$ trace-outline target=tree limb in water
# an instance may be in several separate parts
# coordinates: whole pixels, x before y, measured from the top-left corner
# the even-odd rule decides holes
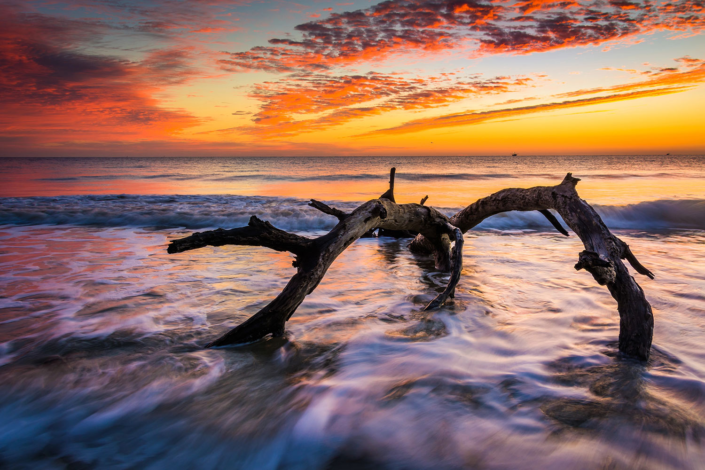
[[[637,260],[626,243],[612,234],[592,207],[578,196],[576,186],[580,180],[569,173],[558,186],[521,189],[505,189],[475,202],[451,217],[450,222],[464,232],[471,229],[490,216],[511,210],[526,211],[539,210],[546,216],[550,208],[559,213],[567,225],[579,236],[585,248],[575,268],[589,271],[600,285],[606,285],[612,296],[617,301],[620,318],[619,348],[624,354],[648,360],[653,334],[653,316],[651,308],[641,288],[630,274],[621,260],[626,258],[637,272],[653,279],[654,275]],[[423,235],[418,235],[410,245],[410,250],[422,253],[429,253],[434,249],[431,243],[427,243]],[[549,218],[554,226],[559,227],[557,220]]]
[[[427,305],[426,310],[437,308],[453,297],[462,269],[463,234],[490,216],[509,211],[540,211],[564,236],[569,234],[549,210],[556,211],[581,240],[585,248],[574,268],[588,270],[600,285],[606,285],[612,296],[617,301],[620,318],[619,350],[626,354],[645,360],[649,357],[653,331],[653,314],[642,290],[620,260],[627,259],[636,271],[653,279],[653,273],[640,264],[627,244],[612,234],[592,207],[579,197],[575,188],[579,180],[569,173],[559,185],[524,189],[506,189],[479,200],[449,218],[432,207],[424,206],[425,198],[418,204],[396,204],[394,196],[395,169],[391,168],[389,189],[381,197],[366,202],[349,214],[314,200],[308,205],[338,218],[339,223],[327,234],[312,240],[277,229],[253,216],[247,227],[198,233],[182,239],[172,241],[168,248],[170,254],[207,246],[236,245],[262,246],[295,254],[297,272],[278,296],[253,316],[221,337],[209,343],[207,347],[232,345],[255,341],[268,335],[283,336],[285,324],[305,298],[316,288],[335,259],[354,241],[377,229],[384,233],[418,234],[409,246],[412,252],[434,254],[437,269],[452,272],[446,289]]]

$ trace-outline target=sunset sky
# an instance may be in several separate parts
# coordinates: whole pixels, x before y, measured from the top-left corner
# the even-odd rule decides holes
[[[0,154],[4,156],[50,156],[425,155],[566,154],[705,154],[705,34],[705,1],[554,1],[546,0],[498,1],[348,1],[340,2],[123,0],[33,1],[0,0]]]

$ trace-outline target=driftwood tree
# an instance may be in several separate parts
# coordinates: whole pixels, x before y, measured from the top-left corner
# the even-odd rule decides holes
[[[432,207],[424,206],[427,196],[418,204],[396,204],[394,196],[395,168],[391,168],[389,190],[378,198],[366,202],[349,214],[312,199],[309,206],[338,218],[339,223],[326,235],[313,239],[285,232],[252,215],[247,227],[198,233],[170,242],[168,253],[178,253],[206,246],[238,245],[261,246],[294,254],[297,271],[283,290],[275,299],[246,321],[210,343],[206,347],[233,345],[255,341],[268,335],[283,336],[286,323],[306,297],[316,288],[335,259],[350,245],[359,238],[370,235],[374,230],[397,236],[416,236],[408,247],[415,253],[433,255],[437,269],[452,273],[446,289],[426,306],[426,310],[438,308],[453,296],[462,268],[463,233],[471,229],[490,216],[509,211],[540,211],[558,231],[567,236],[567,232],[549,210],[554,209],[579,237],[585,248],[579,255],[575,269],[588,271],[600,285],[606,285],[617,304],[620,317],[619,350],[626,354],[644,360],[649,358],[653,331],[653,314],[643,292],[621,260],[626,259],[637,272],[653,279],[654,275],[637,260],[627,244],[612,234],[592,207],[578,196],[576,186],[580,180],[569,173],[559,185],[524,189],[505,189],[477,201],[449,218]]]

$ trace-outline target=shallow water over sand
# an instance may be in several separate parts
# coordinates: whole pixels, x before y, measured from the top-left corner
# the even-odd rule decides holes
[[[705,158],[677,157],[549,157],[258,159],[0,159],[0,220],[0,468],[405,469],[568,469],[702,469],[705,455]],[[361,239],[342,254],[288,323],[288,336],[229,349],[203,350],[203,345],[259,310],[278,294],[294,272],[291,255],[258,248],[226,246],[167,255],[167,243],[198,230],[245,225],[251,214],[306,236],[317,236],[332,228],[336,220],[307,206],[305,198],[316,197],[347,211],[386,190],[389,166],[397,166],[397,199],[412,203],[429,193],[428,203],[448,214],[500,188],[557,184],[569,170],[582,179],[578,191],[656,276],[655,280],[637,276],[656,315],[651,361],[644,365],[619,356],[617,349],[619,321],[614,300],[588,273],[572,268],[583,248],[577,236],[562,237],[538,213],[513,213],[494,216],[466,235],[462,276],[453,302],[432,313],[421,310],[447,284],[447,274],[435,272],[432,259],[415,257],[405,248],[409,240]]]
[[[654,233],[626,231],[618,232],[658,278],[638,278],[654,308],[656,326],[652,358],[646,366],[619,357],[616,350],[618,323],[615,301],[589,275],[572,267],[581,248],[579,239],[541,231],[480,231],[466,235],[464,270],[454,303],[434,312],[422,312],[423,306],[445,286],[446,276],[434,271],[432,260],[411,256],[402,239],[361,239],[343,254],[289,322],[288,340],[270,340],[232,349],[202,350],[201,345],[254,313],[278,293],[293,272],[291,255],[244,247],[206,248],[178,255],[166,255],[167,241],[190,231],[62,226],[0,227],[0,464],[13,468],[449,468],[701,468],[705,458],[705,272],[705,235],[699,229]]]

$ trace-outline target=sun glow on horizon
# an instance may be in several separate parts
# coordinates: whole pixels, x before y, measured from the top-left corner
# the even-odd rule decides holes
[[[0,153],[4,156],[44,156],[413,155],[484,155],[516,152],[538,154],[704,154],[705,129],[699,116],[705,99],[704,8],[698,0],[651,3],[645,0],[608,2],[531,0],[482,2],[419,0],[391,0],[370,6],[357,2],[317,9],[300,5],[219,1],[174,3],[167,0],[115,3],[102,0],[5,2],[0,7],[1,113]]]

